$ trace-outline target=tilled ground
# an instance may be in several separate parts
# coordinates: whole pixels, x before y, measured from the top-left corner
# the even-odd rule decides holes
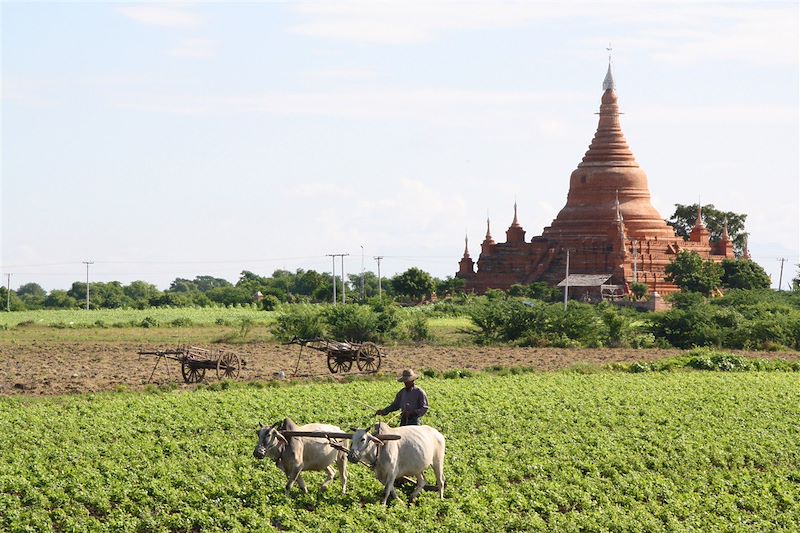
[[[157,359],[137,356],[137,350],[168,349],[175,346],[144,346],[136,343],[86,342],[30,342],[0,343],[0,395],[51,395],[112,390],[120,388],[140,389],[146,386]],[[405,368],[445,370],[456,369],[480,370],[496,365],[507,367],[526,366],[545,371],[564,369],[579,363],[599,364],[653,360],[676,355],[681,352],[673,350],[518,348],[510,347],[463,347],[402,345],[382,347],[383,363],[379,372],[395,374]],[[267,343],[241,345],[206,345],[207,349],[229,349],[239,354],[246,363],[238,379],[246,381],[275,379],[275,374],[282,371],[290,379],[296,372],[300,377],[329,376],[324,354],[306,349],[298,359],[299,347]],[[174,383],[184,387],[179,363],[169,361],[158,364],[151,381],[156,385]],[[746,353],[762,357],[800,360],[800,352],[782,353]],[[207,370],[206,382],[216,381],[215,370]],[[355,366],[348,375],[357,374]]]

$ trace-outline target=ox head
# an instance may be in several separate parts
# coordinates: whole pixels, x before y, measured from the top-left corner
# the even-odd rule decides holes
[[[258,442],[253,454],[255,458],[261,460],[268,456],[273,459],[277,459],[280,455],[288,440],[280,433],[278,428],[281,423],[276,423],[270,426],[265,426],[260,423],[261,428],[257,431],[258,437]]]
[[[379,448],[385,444],[366,429],[360,429],[352,428],[353,432],[352,443],[347,457],[349,462],[353,463],[357,463],[363,460],[371,464],[376,461]]]

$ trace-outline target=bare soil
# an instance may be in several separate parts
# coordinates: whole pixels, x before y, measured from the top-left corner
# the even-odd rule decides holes
[[[137,355],[137,350],[170,349],[175,345],[159,346],[128,342],[90,342],[17,341],[0,343],[0,395],[53,395],[126,389],[135,390],[146,387],[156,359]],[[408,367],[420,370],[428,368],[440,371],[455,369],[481,370],[497,365],[506,367],[525,366],[544,371],[566,369],[580,363],[600,365],[615,362],[649,361],[677,355],[679,350],[577,349],[496,347],[467,347],[399,345],[382,347],[383,362],[379,373],[395,374]],[[291,380],[297,367],[297,377],[327,376],[341,378],[342,374],[332,376],[328,371],[324,354],[306,349],[298,359],[299,347],[277,345],[273,343],[257,343],[242,345],[205,345],[206,348],[231,350],[239,354],[246,363],[238,380],[247,381],[275,379],[275,374],[282,371]],[[172,384],[188,388],[181,379],[180,364],[173,361],[162,361],[153,374],[153,385]],[[800,352],[741,352],[742,355],[800,360]],[[215,371],[206,371],[206,382],[216,381]],[[350,373],[344,375],[358,374],[354,365]]]

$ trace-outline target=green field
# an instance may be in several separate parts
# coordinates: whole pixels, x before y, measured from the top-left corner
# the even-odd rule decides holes
[[[274,313],[247,307],[235,308],[207,307],[205,308],[161,308],[137,309],[57,310],[18,311],[7,313],[0,313],[0,327],[14,327],[22,323],[27,326],[40,326],[66,328],[97,327],[107,327],[140,325],[146,318],[154,319],[153,325],[168,327],[176,320],[186,319],[195,326],[221,325],[225,323],[236,324],[246,318],[258,324],[272,323]]]
[[[683,372],[629,374],[603,372],[594,374],[561,373],[496,376],[480,375],[466,379],[426,379],[421,382],[433,406],[426,422],[440,429],[447,438],[445,501],[426,491],[417,504],[393,503],[386,509],[379,505],[380,485],[363,466],[352,467],[348,494],[318,492],[321,474],[305,474],[311,493],[283,497],[284,476],[271,464],[252,459],[257,421],[271,423],[288,414],[298,422],[327,421],[346,428],[373,420],[353,399],[376,405],[388,403],[398,385],[389,381],[362,381],[259,388],[251,386],[144,394],[121,393],[38,399],[0,399],[0,530],[127,531],[263,530],[267,529],[379,531],[620,530],[652,531],[667,530],[796,531],[800,526],[800,379],[794,373],[770,372],[719,373]],[[412,487],[403,488],[400,496],[406,499]]]
[[[0,314],[0,341],[7,339],[38,342],[47,341],[137,342],[185,343],[214,342],[265,342],[274,341],[270,326],[274,323],[276,312],[258,310],[251,308],[220,308],[158,308],[142,309],[55,310],[21,311]],[[473,328],[468,317],[434,317],[427,320],[432,342],[439,344],[460,344],[469,343],[473,340],[464,332]],[[400,316],[407,317],[415,310],[403,309]],[[243,323],[247,323],[247,332],[243,335],[238,335]]]

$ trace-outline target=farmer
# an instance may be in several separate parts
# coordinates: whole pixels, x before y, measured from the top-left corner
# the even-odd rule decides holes
[[[390,405],[383,409],[377,410],[375,414],[383,416],[400,408],[401,414],[400,426],[413,425],[419,425],[419,417],[423,416],[428,410],[428,402],[426,394],[422,389],[415,386],[415,381],[418,376],[412,369],[405,369],[396,381],[404,383],[404,388],[399,391],[394,400]]]

